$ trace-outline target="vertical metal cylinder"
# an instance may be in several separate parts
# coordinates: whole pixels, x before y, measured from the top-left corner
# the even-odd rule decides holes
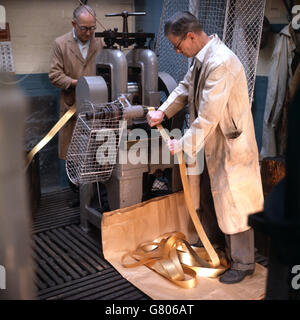
[[[136,67],[141,69],[141,76],[142,96],[142,100],[140,103],[148,106],[155,105],[159,105],[160,101],[160,95],[158,91],[158,65],[157,58],[155,54],[152,50],[146,49],[135,49],[130,50],[126,56],[127,61],[129,67]]]
[[[31,227],[28,199],[25,186],[25,169],[24,171],[25,160],[24,143],[26,102],[24,97],[20,92],[13,84],[14,78],[0,73],[0,146],[1,150],[0,155],[0,259],[2,283],[2,288],[0,288],[0,299],[12,299],[16,300],[31,299],[35,297],[34,286],[34,277],[32,256],[30,239]]]
[[[110,97],[112,101],[116,100],[120,94],[127,93],[127,86],[128,74],[126,57],[122,51],[115,49],[109,49],[105,48],[99,52],[96,58],[96,74],[102,76],[105,80],[109,80],[110,84],[108,87],[111,92]],[[101,73],[101,67],[102,69],[106,66],[108,74],[106,75]]]

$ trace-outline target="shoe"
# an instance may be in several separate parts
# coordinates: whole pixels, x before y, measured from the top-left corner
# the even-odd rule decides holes
[[[219,279],[220,282],[226,284],[232,284],[240,282],[248,275],[250,275],[254,273],[254,270],[244,270],[246,271],[232,269],[228,269]]]
[[[80,204],[80,200],[78,198],[74,198],[74,199],[68,201],[68,207],[71,208],[78,207]]]
[[[201,240],[198,238],[197,242],[193,244],[192,245],[192,246],[197,247],[199,248],[204,247]]]

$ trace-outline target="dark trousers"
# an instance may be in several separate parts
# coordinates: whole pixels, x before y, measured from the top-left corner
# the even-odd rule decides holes
[[[255,264],[254,241],[254,233],[253,229],[249,229],[249,230],[242,232],[230,235],[225,235],[226,247],[226,252],[227,258],[230,262],[230,266],[232,269],[245,271],[248,270],[255,270]]]
[[[226,255],[232,269],[241,270],[254,270],[255,266],[254,241],[254,232],[252,228],[244,232],[231,235],[225,235],[225,244],[224,241],[224,236],[218,225],[211,191],[209,174],[207,168],[206,162],[204,157],[204,170],[200,178],[200,201],[201,205],[200,214],[200,220],[210,241],[214,244],[218,244],[221,249],[225,248]]]

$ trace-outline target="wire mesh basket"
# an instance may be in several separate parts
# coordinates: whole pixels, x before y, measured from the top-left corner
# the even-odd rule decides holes
[[[67,174],[72,183],[77,184],[84,184],[96,182],[105,182],[111,177],[112,171],[116,162],[122,130],[120,123],[122,116],[123,104],[119,101],[115,101],[110,103],[100,104],[94,104],[88,101],[84,101],[80,107],[81,112],[78,115],[77,120],[69,147],[67,153],[66,168]]]

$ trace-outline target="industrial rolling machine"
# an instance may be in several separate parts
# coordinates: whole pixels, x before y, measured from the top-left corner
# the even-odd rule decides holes
[[[177,85],[174,79],[168,74],[164,72],[158,72],[158,63],[156,54],[146,45],[148,40],[154,40],[154,34],[141,32],[129,33],[127,20],[129,16],[145,15],[144,11],[131,13],[125,11],[105,15],[111,17],[120,15],[123,19],[123,32],[118,32],[117,28],[106,30],[94,36],[104,38],[105,46],[96,58],[96,76],[79,78],[76,90],[77,123],[68,152],[66,165],[69,178],[75,183],[80,184],[80,203],[81,225],[84,230],[89,231],[90,224],[100,227],[101,211],[105,210],[103,206],[103,201],[106,196],[109,210],[127,207],[141,202],[149,191],[148,186],[152,183],[157,172],[167,172],[169,179],[170,192],[178,191],[181,187],[177,166],[172,155],[170,163],[162,163],[161,157],[162,151],[162,142],[158,132],[155,137],[146,120],[147,106],[159,107],[163,95],[168,96]],[[145,148],[148,159],[140,163],[122,162],[118,150],[120,143],[128,149],[139,143],[139,148]],[[114,159],[111,163],[99,165],[99,156],[96,162],[96,154],[101,148],[99,141],[109,146],[109,150],[116,150],[109,155]],[[181,130],[186,112],[182,111],[170,120],[163,121],[164,126],[170,131],[176,128]],[[147,138],[132,134],[136,128],[140,128],[147,132]],[[151,152],[159,152],[159,161],[151,162]],[[150,146],[155,144],[158,139],[158,150],[150,150]],[[126,129],[120,127],[120,120],[126,120]],[[125,56],[124,49],[133,46]],[[112,140],[106,136],[117,137]],[[98,169],[98,175],[95,170],[95,164]]]

